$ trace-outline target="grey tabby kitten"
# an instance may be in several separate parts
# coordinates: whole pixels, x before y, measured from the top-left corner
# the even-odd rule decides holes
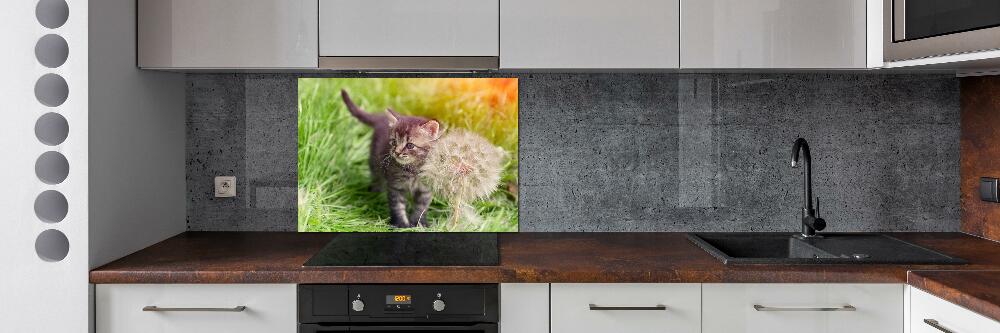
[[[418,117],[399,115],[388,107],[386,113],[378,114],[368,113],[358,107],[350,98],[347,92],[342,89],[342,97],[351,114],[374,129],[370,151],[369,162],[372,178],[371,191],[377,192],[387,187],[391,225],[400,228],[407,228],[417,226],[427,227],[426,212],[432,198],[432,192],[418,180],[418,174],[428,152],[440,136],[440,124],[436,121]],[[407,215],[408,196],[413,198],[412,211]]]

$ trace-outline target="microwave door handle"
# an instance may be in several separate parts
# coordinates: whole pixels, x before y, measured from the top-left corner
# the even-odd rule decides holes
[[[891,1],[892,5],[892,11],[890,17],[892,21],[892,30],[891,32],[892,42],[906,40],[905,26],[906,28],[905,15],[905,0],[884,0],[887,1]]]

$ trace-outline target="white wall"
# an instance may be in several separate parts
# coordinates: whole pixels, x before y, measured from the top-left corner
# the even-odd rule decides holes
[[[0,56],[5,71],[0,80],[3,102],[0,106],[0,185],[0,231],[0,308],[2,332],[86,332],[91,326],[93,300],[88,279],[88,270],[185,230],[184,139],[184,96],[183,75],[140,71],[135,66],[135,2],[131,0],[67,0],[69,18],[61,26],[45,27],[36,18],[37,0],[27,1],[6,1],[0,14],[0,36],[4,49]],[[35,98],[35,82],[46,73],[64,77],[69,92],[65,102],[46,107]],[[52,68],[42,65],[34,53],[37,40],[49,33],[64,38],[69,51],[65,62]],[[66,119],[69,129],[65,141],[45,144],[35,134],[36,121],[45,113],[57,113]],[[64,180],[44,182],[36,173],[36,159],[46,151],[64,155],[69,167]],[[47,223],[35,211],[35,202],[40,193],[52,190],[66,196],[65,218]],[[49,228],[66,236],[69,245],[65,257],[47,261],[36,253],[37,237]]]
[[[138,70],[136,64],[135,0],[90,0],[90,124],[90,255],[89,266],[94,268],[184,231],[186,227],[184,74]]]
[[[68,21],[54,29],[43,27],[35,18],[36,1],[4,1],[0,16],[0,40],[3,48],[0,57],[4,72],[0,77],[0,150],[2,157],[0,165],[0,260],[0,332],[86,332],[88,320],[88,163],[88,93],[88,42],[87,35],[88,9],[86,0],[66,0],[69,8]],[[37,61],[34,54],[35,43],[45,34],[57,34],[66,40],[70,50],[66,62],[55,68],[47,68]],[[35,175],[35,162],[39,155],[49,150],[63,154],[70,165],[66,179],[56,184],[45,184]],[[69,134],[66,140],[54,146],[45,145],[35,137],[34,126],[40,116],[49,112],[61,114],[69,124]],[[49,73],[59,75],[66,80],[69,93],[64,103],[51,107],[42,105],[34,96],[34,86],[39,77]],[[68,201],[65,218],[55,223],[43,222],[34,212],[34,202],[39,193],[48,190],[60,191]],[[58,230],[68,238],[68,254],[59,261],[45,261],[35,252],[36,238],[46,229]]]

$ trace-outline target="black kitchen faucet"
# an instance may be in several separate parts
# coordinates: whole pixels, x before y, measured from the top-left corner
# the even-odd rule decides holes
[[[803,198],[802,217],[801,221],[802,225],[801,237],[809,238],[816,237],[820,237],[815,232],[825,229],[826,225],[825,220],[817,216],[817,212],[813,207],[812,183],[811,178],[811,156],[809,147],[807,141],[803,138],[798,138],[793,145],[792,157],[791,164],[793,168],[798,168],[800,164],[804,164],[803,181]],[[799,164],[799,156],[801,150],[803,162]],[[817,208],[818,206],[818,197],[817,199]]]

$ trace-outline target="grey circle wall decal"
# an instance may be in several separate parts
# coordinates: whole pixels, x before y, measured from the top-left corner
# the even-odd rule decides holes
[[[35,168],[36,176],[44,183],[51,185],[58,184],[62,182],[68,177],[69,167],[68,161],[63,154],[55,151],[49,151],[40,155],[36,161]]]
[[[37,120],[34,128],[36,137],[43,143],[50,146],[60,145],[68,137],[69,125],[65,117],[59,114],[50,112],[43,115]]]
[[[35,244],[35,249],[36,253],[43,261],[56,262],[63,260],[68,255],[69,249],[69,241],[65,234],[58,230],[53,229],[49,229],[41,232],[36,239]]]
[[[67,21],[69,13],[69,7],[65,0],[40,0],[36,6],[36,18],[41,25],[47,28],[54,29],[60,27]]]
[[[41,37],[37,42],[35,48],[35,55],[39,63],[46,67],[53,68],[59,67],[65,63],[69,55],[68,45],[65,39],[58,35],[53,34],[49,34]]]
[[[36,197],[34,204],[34,210],[37,217],[44,222],[51,223],[57,223],[62,221],[68,215],[68,200],[62,193],[54,190],[45,190]]]
[[[58,106],[65,102],[68,96],[68,85],[64,78],[56,74],[49,73],[44,75],[37,80],[35,85],[34,92],[37,100],[45,106],[54,107]]]

